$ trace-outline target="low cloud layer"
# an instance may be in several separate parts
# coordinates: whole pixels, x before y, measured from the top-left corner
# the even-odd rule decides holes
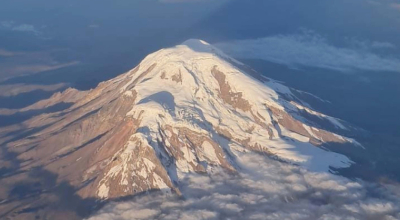
[[[239,176],[230,176],[216,170],[211,176],[194,175],[187,175],[181,184],[184,198],[163,195],[158,193],[149,194],[130,201],[115,203],[110,203],[89,219],[96,220],[156,219],[179,219],[183,220],[196,219],[277,219],[309,220],[316,219],[326,220],[345,219],[400,219],[400,208],[399,192],[392,191],[362,182],[352,181],[345,178],[326,173],[320,173],[310,172],[296,166],[286,164],[251,153],[242,153],[238,158],[241,167]]]
[[[34,74],[46,71],[50,71],[67,67],[79,64],[79,61],[71,61],[67,62],[56,60],[57,55],[66,50],[58,49],[47,51],[32,52],[14,51],[10,51],[0,48],[0,82],[19,76],[26,75]]]
[[[397,49],[393,44],[385,42],[371,42],[352,40],[350,42],[358,47],[338,47],[334,46],[321,36],[311,31],[305,31],[304,33],[293,35],[277,35],[256,39],[240,40],[221,43],[215,45],[228,54],[237,58],[254,59],[260,59],[291,66],[299,66],[299,65],[324,68],[346,71],[356,70],[377,71],[389,71],[400,72],[400,59],[398,58],[381,55],[384,49],[392,52]]]

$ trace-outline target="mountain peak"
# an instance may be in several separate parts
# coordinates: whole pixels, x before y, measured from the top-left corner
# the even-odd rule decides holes
[[[204,41],[193,39],[175,47],[161,50],[149,55],[134,69],[113,79],[102,83],[96,88],[88,92],[77,92],[72,106],[60,114],[46,114],[28,121],[30,127],[42,127],[41,131],[28,138],[10,143],[20,149],[23,157],[32,161],[25,168],[43,166],[59,175],[60,180],[65,180],[80,189],[78,193],[83,197],[97,197],[103,199],[115,198],[155,189],[167,192],[179,192],[179,181],[187,173],[209,173],[216,169],[222,169],[228,172],[237,172],[239,165],[236,160],[238,153],[252,151],[261,153],[317,171],[328,170],[332,167],[347,167],[352,162],[344,156],[323,150],[319,146],[329,143],[353,143],[354,141],[316,126],[319,122],[324,121],[340,129],[344,127],[338,120],[316,112],[295,101],[290,89],[270,79],[259,81],[236,67],[235,61]],[[57,100],[61,102],[69,94],[63,93],[57,96]]]
[[[224,53],[212,45],[207,42],[203,40],[197,39],[190,39],[185,41],[181,44],[176,47],[185,46],[189,48],[193,51],[199,53],[208,53],[221,56],[224,57],[228,57]]]
[[[212,47],[209,43],[203,40],[199,39],[189,39],[185,41],[180,45],[188,45],[186,46],[193,48],[193,49],[200,48],[198,49],[204,48],[208,48]]]

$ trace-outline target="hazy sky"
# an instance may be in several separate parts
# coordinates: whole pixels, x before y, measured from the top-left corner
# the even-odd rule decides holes
[[[368,48],[371,44],[380,44],[382,50],[373,53],[367,52],[368,57],[382,63],[369,68],[376,69],[377,65],[387,65],[380,57],[388,55],[392,57],[387,63],[392,69],[398,67],[392,62],[399,56],[400,38],[400,6],[391,0],[350,0],[324,1],[310,0],[299,1],[289,0],[256,0],[186,1],[126,0],[114,1],[102,0],[94,2],[73,0],[65,2],[45,0],[32,1],[22,0],[20,1],[3,1],[0,10],[0,70],[9,70],[14,63],[24,63],[28,69],[33,65],[24,61],[30,56],[25,55],[23,62],[19,56],[9,56],[14,52],[40,52],[48,59],[43,60],[38,71],[72,63],[79,63],[86,68],[86,75],[93,77],[95,72],[108,70],[114,72],[98,80],[104,80],[134,66],[147,54],[160,48],[171,46],[190,38],[200,38],[212,43],[239,40],[248,43],[258,39],[270,40],[280,36],[288,40],[303,30],[313,31],[328,42],[328,46],[333,50],[353,53],[353,56],[363,56],[363,51],[358,50],[355,55],[351,50],[344,51],[339,48],[343,47],[348,48],[352,44],[365,42]],[[269,54],[270,58],[277,60],[286,55],[291,56],[296,55],[288,46],[278,54]],[[299,48],[299,45],[293,45],[293,41],[280,42]],[[321,60],[317,60],[315,66],[321,66]],[[382,48],[389,44],[392,49]],[[379,53],[378,58],[373,58],[375,53]],[[299,62],[305,65],[305,60]],[[75,84],[78,79],[74,79]]]

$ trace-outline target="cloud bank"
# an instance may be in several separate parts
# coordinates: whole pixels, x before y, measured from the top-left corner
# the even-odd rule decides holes
[[[109,204],[88,219],[93,220],[105,220],[150,219],[178,219],[182,220],[199,219],[264,219],[277,220],[286,219],[297,220],[374,219],[382,219],[387,220],[400,219],[400,208],[399,192],[392,191],[359,181],[351,181],[345,178],[326,173],[310,172],[299,167],[283,163],[251,153],[241,153],[238,158],[241,167],[240,175],[234,176],[227,175],[217,170],[210,176],[194,175],[187,175],[181,183],[184,199],[173,196],[168,196],[156,193],[138,197],[130,201]]]
[[[352,40],[353,45],[356,41],[360,48],[347,48],[334,46],[321,36],[311,31],[305,31],[304,33],[293,35],[278,35],[255,39],[241,40],[226,42],[215,45],[228,54],[237,58],[252,59],[260,59],[291,66],[307,66],[323,68],[345,71],[357,70],[376,71],[389,71],[400,72],[400,58],[386,57],[377,53],[377,48],[381,52],[386,49],[396,49],[395,45],[385,42],[367,42]]]

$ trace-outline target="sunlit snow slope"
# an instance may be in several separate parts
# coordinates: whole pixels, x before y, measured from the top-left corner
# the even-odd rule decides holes
[[[78,193],[83,197],[96,197],[104,199],[120,197],[154,189],[163,191],[180,193],[179,182],[184,173],[209,173],[216,169],[221,169],[231,173],[240,172],[236,162],[238,156],[236,152],[246,153],[252,151],[290,163],[299,165],[313,171],[329,171],[332,167],[339,168],[349,166],[352,162],[345,156],[324,150],[321,146],[328,143],[344,144],[349,143],[358,144],[353,140],[319,128],[318,122],[324,121],[339,130],[347,128],[339,120],[316,112],[293,95],[289,88],[273,80],[251,73],[251,76],[243,71],[246,67],[202,40],[188,40],[181,45],[171,48],[158,51],[148,56],[134,69],[111,80],[100,84],[96,89],[86,92],[82,92],[70,89],[63,93],[55,95],[51,99],[61,101],[73,95],[73,106],[61,113],[43,115],[28,121],[26,126],[34,127],[47,126],[39,132],[26,139],[9,143],[14,150],[21,152],[20,159],[28,158],[33,159],[26,168],[40,165],[51,171],[58,173],[60,180],[66,180],[80,189]],[[32,151],[29,147],[33,145],[37,146]]]

